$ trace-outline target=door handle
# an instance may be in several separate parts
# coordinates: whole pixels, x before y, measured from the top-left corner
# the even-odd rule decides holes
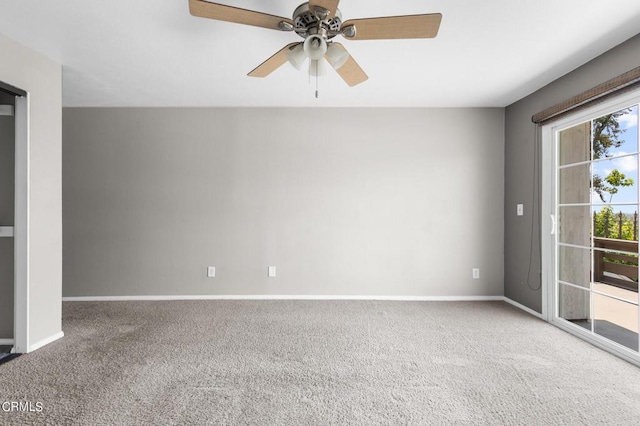
[[[551,223],[551,230],[550,235],[555,235],[557,229],[556,226],[556,220],[554,215],[552,214],[550,215]]]

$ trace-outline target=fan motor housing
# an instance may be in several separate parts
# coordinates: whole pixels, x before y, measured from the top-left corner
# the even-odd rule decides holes
[[[308,1],[297,7],[293,14],[294,27],[297,34],[306,39],[309,35],[316,34],[325,34],[326,38],[330,39],[339,33],[342,23],[342,17],[341,12],[337,9],[333,17],[329,19],[322,20],[310,9]]]

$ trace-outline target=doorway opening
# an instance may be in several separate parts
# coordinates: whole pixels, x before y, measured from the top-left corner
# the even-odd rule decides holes
[[[14,241],[15,187],[15,122],[14,118],[15,104],[15,96],[0,91],[0,360],[7,353],[12,352],[14,341],[14,289],[15,285],[14,274]]]
[[[29,105],[27,92],[0,81],[0,301],[0,350],[6,350],[8,346],[11,353],[27,353],[29,348],[29,311],[28,294],[29,273],[28,269],[29,249],[29,222],[28,218],[29,206]]]

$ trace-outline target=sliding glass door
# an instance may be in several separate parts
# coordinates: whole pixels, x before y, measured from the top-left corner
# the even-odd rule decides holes
[[[550,183],[547,195],[550,200],[550,230],[547,237],[550,249],[547,274],[551,321],[576,334],[640,362],[638,333],[640,324],[640,315],[638,307],[638,246],[640,199],[638,172],[640,161],[638,142],[638,113],[640,96],[628,96],[626,100],[618,100],[564,120],[546,129],[546,143],[552,154],[547,157],[552,163]]]

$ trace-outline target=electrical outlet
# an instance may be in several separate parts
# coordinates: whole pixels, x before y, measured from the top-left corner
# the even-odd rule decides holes
[[[276,277],[276,267],[274,266],[269,266],[268,269],[268,277],[272,278],[275,277]]]
[[[209,266],[207,269],[207,277],[210,278],[214,278],[216,275],[216,268],[213,266]]]
[[[479,279],[480,277],[480,269],[478,268],[473,268],[472,271],[472,275],[473,279]]]

